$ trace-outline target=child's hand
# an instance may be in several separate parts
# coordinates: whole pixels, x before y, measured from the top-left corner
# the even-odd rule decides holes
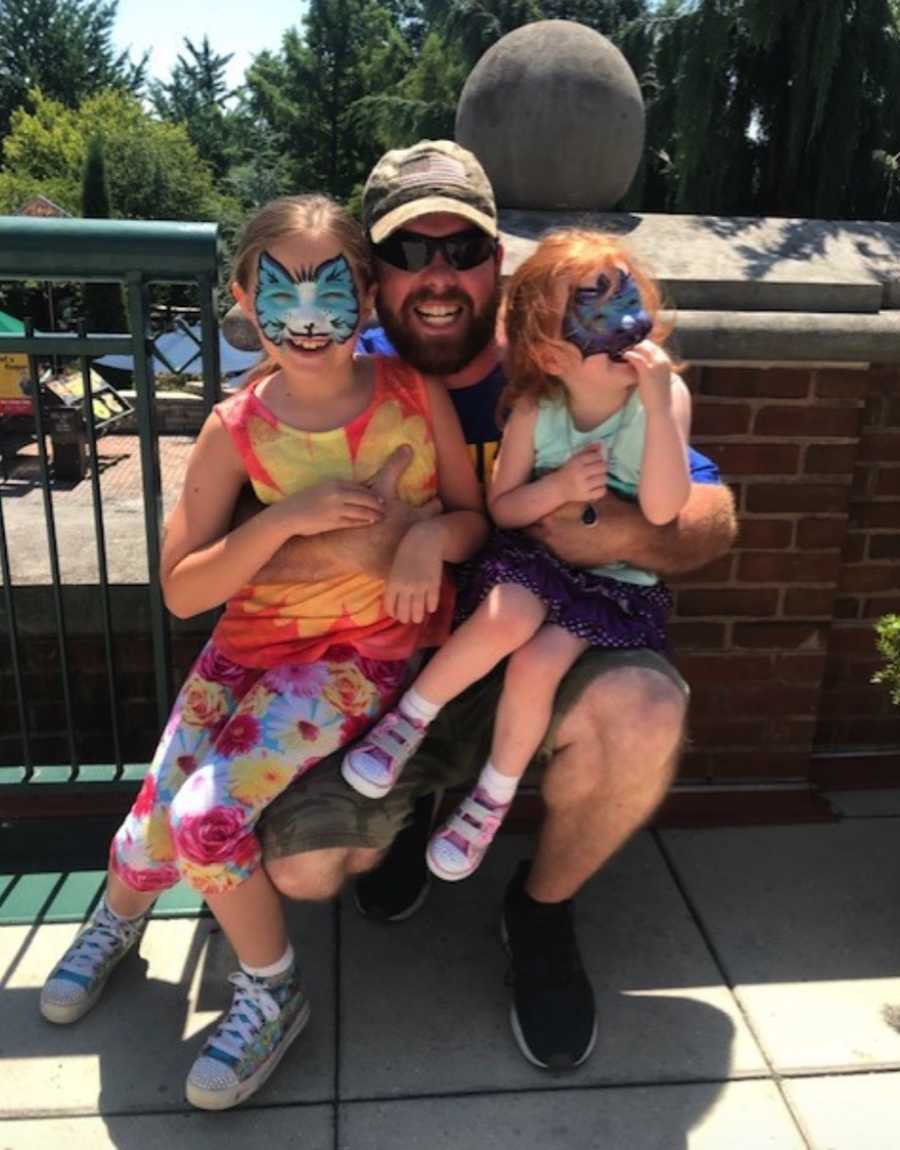
[[[644,340],[634,347],[623,352],[622,356],[636,371],[638,382],[638,388],[644,408],[651,409],[670,405],[672,373],[672,364],[664,349],[651,340]]]
[[[586,447],[572,456],[555,474],[558,482],[561,502],[590,502],[605,496],[607,488],[607,466],[602,446],[598,444]]]
[[[364,485],[348,481],[335,480],[322,483],[294,494],[275,505],[287,524],[291,535],[313,535],[342,528],[366,526],[382,520],[384,514],[382,497]]]
[[[430,524],[426,521],[411,527],[399,545],[387,581],[385,595],[385,608],[387,613],[402,623],[413,622],[418,623],[438,608],[443,567],[441,548],[430,537]]]

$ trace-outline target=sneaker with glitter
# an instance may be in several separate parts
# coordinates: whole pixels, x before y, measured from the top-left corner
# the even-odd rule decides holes
[[[272,1073],[291,1044],[308,1023],[310,1008],[293,968],[284,974],[266,979],[253,977],[240,970],[228,977],[235,990],[230,1008],[204,1046],[189,1073],[186,1083],[186,1098],[192,1105],[205,1110],[222,1110],[236,1106],[256,1092]]]
[[[369,798],[381,798],[393,788],[403,768],[424,739],[428,727],[415,722],[398,709],[385,714],[360,743],[344,757],[341,770],[344,780],[357,792]]]
[[[426,853],[427,864],[432,873],[447,881],[456,881],[468,877],[477,869],[509,809],[510,804],[496,805],[482,787],[477,787],[463,801],[450,817],[431,838]]]
[[[61,1025],[75,1022],[91,1009],[98,1000],[113,969],[139,941],[146,925],[147,915],[131,920],[123,919],[109,911],[104,899],[89,922],[68,948],[43,985],[40,1000],[40,1009],[44,1019]]]

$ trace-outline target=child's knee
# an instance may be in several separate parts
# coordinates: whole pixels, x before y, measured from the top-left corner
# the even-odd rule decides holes
[[[507,666],[507,676],[525,679],[532,682],[542,681],[549,683],[552,679],[554,683],[559,677],[555,668],[539,644],[527,641],[512,653]]]
[[[515,585],[500,585],[484,603],[481,610],[481,625],[495,633],[499,641],[509,650],[521,648],[541,627],[546,611],[542,604],[528,591]]]
[[[201,890],[200,882],[192,881],[193,868],[202,868],[212,876],[212,870],[229,865],[238,868],[250,868],[258,860],[259,846],[249,824],[246,811],[241,804],[225,802],[212,785],[211,768],[200,768],[173,798],[169,811],[169,829],[178,864],[186,881]]]

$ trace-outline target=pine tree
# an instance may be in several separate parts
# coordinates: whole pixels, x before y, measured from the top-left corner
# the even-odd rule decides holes
[[[122,332],[128,330],[121,285],[109,283],[85,283],[84,288],[84,317],[88,330],[94,332]],[[86,219],[109,219],[111,215],[111,203],[107,179],[104,147],[102,137],[96,136],[90,141],[84,167],[82,182],[82,217]]]
[[[650,37],[653,86],[648,103],[648,155],[666,154],[669,163],[663,181],[654,180],[648,166],[642,206],[703,213],[862,218],[878,217],[889,204],[894,210],[892,170],[883,160],[900,152],[900,108],[896,98],[900,77],[900,49],[896,5],[890,0],[819,0],[815,3],[786,3],[782,0],[672,0],[645,19],[644,35]]]
[[[184,42],[186,52],[178,56],[168,83],[154,82],[150,85],[150,97],[158,115],[171,122],[184,124],[201,157],[209,163],[217,177],[221,177],[229,170],[231,121],[226,104],[233,93],[229,90],[225,73],[233,54],[217,54],[212,48],[208,36],[204,36],[199,48],[186,36]]]
[[[34,87],[68,107],[75,108],[87,97],[106,88],[117,88],[138,93],[144,84],[148,53],[136,64],[132,62],[127,51],[116,54],[112,38],[118,0],[0,0],[0,139],[8,132],[11,115],[16,108],[28,104],[28,91]]]

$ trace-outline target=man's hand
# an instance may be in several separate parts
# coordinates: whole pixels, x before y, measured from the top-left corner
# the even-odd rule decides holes
[[[395,450],[378,471],[369,486],[382,500],[383,518],[371,526],[338,529],[321,536],[298,537],[286,543],[254,577],[256,584],[320,581],[360,572],[382,578],[387,577],[400,542],[413,524],[427,520],[442,512],[440,501],[435,499],[419,508],[412,507],[397,496],[397,485],[412,457],[411,447],[404,445]],[[237,514],[247,516],[246,500],[241,499]],[[257,511],[262,506],[252,499]]]
[[[648,523],[636,505],[621,499],[610,492],[596,507],[598,517],[595,525],[587,526],[581,520],[583,503],[569,503],[529,528],[527,532],[565,562],[577,567],[590,567],[623,561],[665,576],[672,576],[699,569],[727,552],[733,544],[736,533],[736,522],[733,497],[725,485],[692,483],[687,503],[675,521],[659,526]]]

